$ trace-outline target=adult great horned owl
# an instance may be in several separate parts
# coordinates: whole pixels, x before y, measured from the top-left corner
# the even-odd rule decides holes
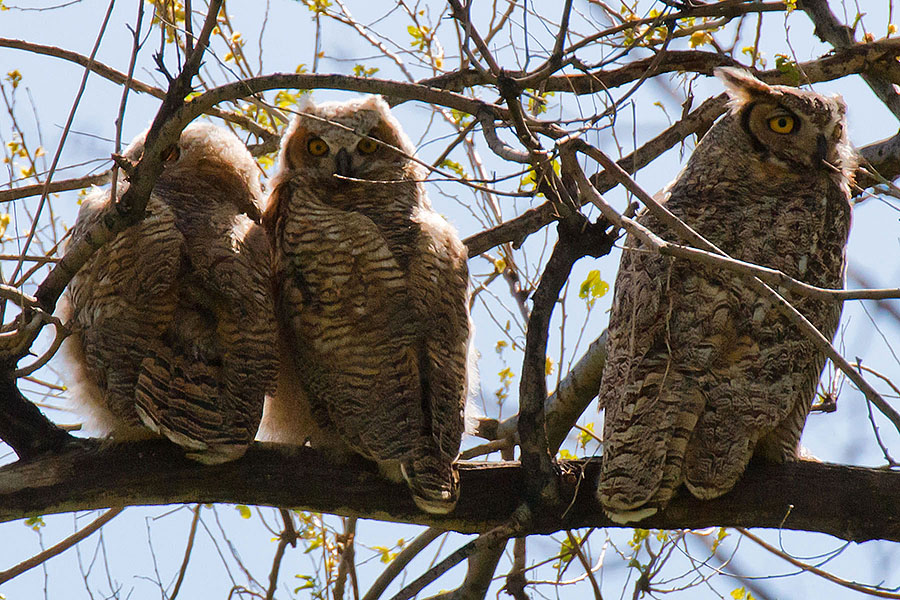
[[[243,144],[229,131],[207,124],[192,124],[182,132],[179,142],[168,151],[166,164],[148,200],[147,217],[100,248],[70,282],[62,312],[67,315],[73,332],[62,348],[74,371],[73,398],[87,418],[89,428],[121,441],[161,434],[185,448],[188,456],[203,463],[218,463],[241,457],[257,431],[267,390],[274,391],[277,373],[276,336],[271,289],[271,255],[264,231],[246,215],[260,216],[261,196],[257,166]],[[85,235],[111,206],[109,192],[97,191],[84,200],[73,230],[73,240]],[[143,152],[143,133],[126,149],[126,156],[137,160]],[[121,180],[118,191],[128,186]]]
[[[263,220],[275,252],[276,302],[284,356],[278,392],[267,404],[263,438],[335,446],[334,442],[378,463],[383,474],[397,481],[405,479],[419,508],[431,513],[448,513],[458,498],[458,482],[453,463],[459,451],[467,389],[467,350],[469,333],[467,255],[453,228],[431,208],[422,184],[424,170],[410,158],[415,149],[380,96],[368,96],[346,102],[305,104],[283,137],[279,170]],[[304,411],[310,411],[318,431],[304,429]]]
[[[664,507],[682,481],[694,496],[709,500],[731,490],[754,454],[776,462],[795,458],[801,432],[827,357],[744,279],[728,272],[650,253],[629,235],[621,258],[609,328],[609,351],[599,395],[605,408],[604,457],[598,495],[606,512],[619,523],[646,517]],[[839,288],[843,286],[844,250],[850,226],[849,188],[855,156],[845,134],[845,106],[842,99],[782,86],[769,86],[738,69],[717,69],[731,96],[730,111],[709,130],[676,180],[668,187],[666,208],[734,259],[767,266],[818,287]],[[841,302],[784,294],[828,339],[834,335],[840,320]],[[638,221],[671,240],[674,236],[647,212]]]

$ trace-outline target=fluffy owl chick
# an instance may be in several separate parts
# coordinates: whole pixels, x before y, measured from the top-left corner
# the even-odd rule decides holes
[[[730,491],[754,454],[773,461],[795,460],[801,434],[826,358],[816,345],[743,279],[723,270],[652,254],[630,235],[625,241],[609,324],[609,351],[599,395],[605,408],[604,455],[598,498],[611,518],[621,522],[645,518],[665,506],[681,483],[697,498],[710,499]],[[667,188],[666,208],[734,259],[771,267],[813,285],[828,288],[843,287],[844,251],[850,224],[849,188],[855,157],[845,133],[845,103],[839,98],[782,86],[770,86],[737,69],[717,69],[731,96],[729,112],[708,131],[675,181]],[[835,333],[840,320],[841,302],[784,294],[829,340]],[[639,217],[639,223],[673,241],[678,239],[647,212]]]
[[[65,310],[73,333],[62,348],[74,370],[73,400],[86,417],[89,430],[123,441],[160,434],[186,449],[188,456],[203,463],[220,463],[242,456],[258,429],[266,391],[274,391],[277,372],[276,331],[271,283],[271,254],[265,232],[246,215],[260,214],[262,194],[255,162],[237,137],[228,131],[209,124],[193,124],[184,130],[178,143],[167,151],[166,165],[149,198],[146,218],[101,247],[75,276],[67,289]],[[98,190],[84,200],[73,230],[73,241],[81,238],[108,210],[114,210],[108,192]],[[130,158],[139,158],[143,150],[143,133],[125,152]],[[122,180],[118,190],[128,187]]]
[[[432,513],[450,513],[458,499],[458,477],[453,464],[459,450],[467,391],[467,354],[469,331],[466,251],[453,228],[431,208],[422,184],[423,171],[410,157],[415,150],[381,97],[369,96],[342,103],[306,104],[283,136],[280,167],[263,221],[274,249],[277,312],[285,355],[277,395],[267,403],[263,437],[331,445],[338,436],[343,446],[377,463],[386,477],[406,481],[419,508]],[[319,432],[307,430],[309,412]]]

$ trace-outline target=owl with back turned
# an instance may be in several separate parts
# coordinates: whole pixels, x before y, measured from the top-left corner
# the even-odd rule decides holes
[[[189,124],[176,144],[166,150],[164,169],[148,198],[146,219],[122,232],[98,250],[70,281],[62,311],[73,331],[62,348],[73,373],[72,398],[78,412],[84,413],[88,430],[121,441],[162,435],[184,448],[188,457],[204,463],[219,463],[241,457],[257,432],[267,391],[274,391],[277,375],[276,330],[271,282],[271,253],[265,232],[253,219],[259,220],[263,201],[257,165],[241,141],[232,133],[211,124]],[[108,191],[97,190],[84,200],[72,233],[74,241],[82,237],[113,208]],[[141,158],[145,134],[140,134],[124,153],[130,160]],[[129,184],[122,178],[117,193],[120,197]]]
[[[454,465],[463,432],[468,383],[467,361],[469,333],[467,252],[453,228],[432,209],[423,186],[425,171],[411,158],[415,150],[383,99],[375,95],[342,102],[315,104],[307,100],[283,137],[279,170],[263,221],[274,248],[276,301],[283,357],[278,392],[267,404],[261,436],[271,440],[302,442],[350,451],[376,462],[384,475],[407,484],[418,507],[430,513],[448,513],[454,508],[458,495],[458,476]]]
[[[618,523],[641,519],[663,509],[681,483],[697,498],[713,499],[731,490],[753,456],[778,462],[796,459],[801,432],[827,358],[805,334],[787,320],[771,300],[756,293],[746,280],[725,270],[653,254],[631,235],[625,240],[609,325],[609,353],[598,398],[605,408],[604,455],[598,497],[608,515]],[[734,259],[773,268],[821,288],[843,288],[845,249],[851,220],[850,192],[855,154],[847,139],[843,99],[783,86],[767,85],[740,69],[722,68],[716,71],[730,95],[729,111],[703,136],[682,172],[667,189],[665,206],[677,217]],[[830,340],[835,335],[841,315],[841,302],[778,291]],[[637,221],[668,240],[680,241],[646,211]]]

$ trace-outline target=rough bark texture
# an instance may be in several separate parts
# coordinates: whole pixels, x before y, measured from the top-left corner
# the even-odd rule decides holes
[[[33,515],[131,505],[159,505],[176,503],[215,502],[285,506],[359,517],[437,526],[466,533],[483,532],[504,522],[524,499],[523,471],[518,463],[466,463],[461,466],[461,498],[455,511],[444,518],[419,512],[401,485],[383,480],[369,464],[332,464],[327,457],[311,449],[256,443],[242,459],[221,466],[204,466],[185,459],[177,448],[163,441],[117,445],[82,442],[78,448],[56,455],[20,462],[0,468],[0,522]],[[873,539],[900,540],[900,472],[801,461],[782,465],[752,464],[733,491],[713,501],[698,501],[681,489],[665,511],[638,524],[647,528],[701,528],[711,526],[739,526],[817,531],[857,542]],[[563,529],[616,526],[604,517],[594,497],[601,459],[595,458],[585,461],[562,461],[558,487],[564,500],[576,498],[564,516],[548,512],[536,514],[532,533],[549,533]]]

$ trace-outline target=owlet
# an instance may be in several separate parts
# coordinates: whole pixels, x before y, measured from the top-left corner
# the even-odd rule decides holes
[[[467,353],[469,333],[467,253],[453,228],[433,210],[423,188],[424,171],[412,158],[413,146],[381,97],[369,96],[345,102],[305,104],[283,137],[279,170],[263,220],[274,249],[277,315],[282,337],[283,369],[276,397],[267,404],[263,438],[343,447],[376,462],[383,474],[396,481],[406,481],[419,508],[432,513],[450,513],[458,498],[458,477],[454,467],[464,427],[464,409],[467,396]]]
[[[149,198],[146,218],[100,248],[69,283],[64,310],[73,331],[62,348],[74,371],[73,400],[85,414],[89,428],[121,441],[160,434],[186,449],[188,457],[206,463],[219,463],[241,457],[257,432],[267,391],[274,391],[277,374],[276,334],[271,289],[271,252],[264,231],[248,215],[260,216],[261,196],[257,165],[239,139],[227,130],[208,124],[192,124],[182,132],[179,142],[167,151],[166,165]],[[83,235],[113,207],[108,192],[98,190],[85,199],[73,230],[73,241]],[[136,161],[143,152],[143,133],[131,145],[125,154]],[[122,193],[128,182],[122,180],[117,190]]]
[[[755,293],[746,280],[727,271],[653,254],[631,235],[625,241],[609,324],[609,353],[599,394],[605,408],[604,455],[598,498],[611,518],[620,522],[641,519],[664,507],[681,483],[697,498],[711,499],[730,491],[753,455],[774,461],[792,460],[825,363],[825,354],[778,310],[772,301]],[[850,190],[855,154],[845,135],[845,103],[839,98],[783,86],[769,86],[739,69],[723,68],[716,71],[730,95],[730,110],[700,141],[684,169],[667,190],[666,208],[732,258],[773,268],[817,287],[843,287],[844,253],[850,225]],[[830,340],[839,325],[841,302],[783,293],[785,297]],[[639,223],[673,241],[678,239],[648,212],[639,217]]]

